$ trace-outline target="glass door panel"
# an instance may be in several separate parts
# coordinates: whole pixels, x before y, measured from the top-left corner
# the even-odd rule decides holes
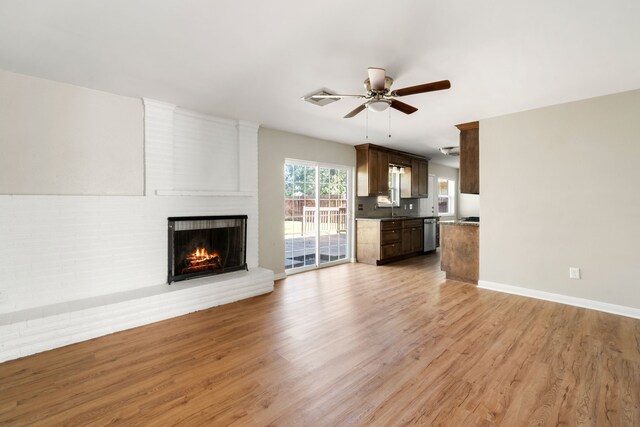
[[[286,163],[284,173],[285,182],[284,221],[285,245],[285,269],[290,269],[316,265],[316,230],[314,214],[316,206],[316,167]]]
[[[319,167],[319,243],[319,265],[348,258],[346,249],[347,243],[347,192],[348,184],[347,179],[348,173],[347,169]]]

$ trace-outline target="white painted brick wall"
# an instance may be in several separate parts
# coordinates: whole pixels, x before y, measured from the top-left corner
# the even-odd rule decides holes
[[[247,237],[247,261],[250,267],[257,267],[258,211],[257,197],[199,197],[177,196],[116,197],[112,196],[0,196],[0,288],[5,294],[5,301],[0,303],[1,313],[166,283],[167,269],[167,217],[174,216],[248,214]]]
[[[24,196],[0,195],[0,345],[1,361],[7,359],[162,319],[272,290],[274,276],[266,269],[267,279],[260,277],[260,283],[251,283],[256,278],[250,274],[244,279],[232,279],[228,285],[215,280],[216,286],[197,291],[189,290],[183,297],[176,294],[154,295],[150,304],[143,298],[133,298],[131,302],[111,303],[113,294],[150,288],[167,290],[167,217],[176,216],[247,214],[247,261],[250,271],[258,266],[257,125],[203,117],[201,127],[196,113],[180,125],[191,124],[190,134],[200,139],[199,130],[215,137],[229,139],[218,143],[227,147],[236,145],[237,151],[226,160],[222,157],[211,160],[213,168],[217,162],[233,162],[233,167],[226,166],[228,177],[222,188],[204,188],[213,191],[243,191],[243,195],[207,196],[156,196],[156,190],[177,190],[176,182],[185,185],[197,178],[197,174],[175,176],[173,106],[145,99],[145,196]],[[106,303],[101,307],[83,308],[89,298],[102,297]],[[189,289],[188,281],[171,285],[171,290]],[[211,134],[211,120],[217,130]]]

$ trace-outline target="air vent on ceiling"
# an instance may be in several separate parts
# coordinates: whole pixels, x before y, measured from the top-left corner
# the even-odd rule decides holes
[[[458,156],[460,155],[460,151],[459,147],[453,146],[451,147],[444,147],[440,148],[440,152],[445,155],[448,156]]]
[[[334,95],[334,93],[329,92],[326,90],[321,90],[316,92],[315,92],[308,95],[303,98],[306,101],[314,105],[323,106],[339,100],[339,97],[333,98],[312,98],[313,96],[320,95]]]

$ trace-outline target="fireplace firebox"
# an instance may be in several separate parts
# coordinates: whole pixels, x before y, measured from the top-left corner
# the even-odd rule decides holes
[[[246,254],[247,215],[230,216],[168,217],[168,283],[193,278],[218,274],[247,269]]]

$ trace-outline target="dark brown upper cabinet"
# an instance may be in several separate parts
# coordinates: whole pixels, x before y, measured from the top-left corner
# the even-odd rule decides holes
[[[408,155],[404,154],[400,152],[392,151],[390,151],[389,156],[389,163],[392,164],[399,166],[403,166],[410,167],[412,166],[412,158]]]
[[[412,159],[411,172],[411,197],[418,198],[424,198],[428,197],[428,161],[414,158]]]
[[[460,192],[470,194],[479,194],[479,121],[461,124],[456,126],[460,131]]]
[[[389,168],[390,164],[405,167],[405,173],[401,179],[401,197],[428,197],[428,158],[371,144],[363,144],[355,146],[357,154],[356,179],[356,193],[358,197],[388,195]]]
[[[389,191],[388,183],[389,177],[388,173],[389,161],[389,151],[377,149],[366,144],[364,145],[356,146],[357,154],[357,163],[356,168],[357,177],[356,182],[357,190],[356,192],[358,197],[367,196],[372,196],[387,195]]]

